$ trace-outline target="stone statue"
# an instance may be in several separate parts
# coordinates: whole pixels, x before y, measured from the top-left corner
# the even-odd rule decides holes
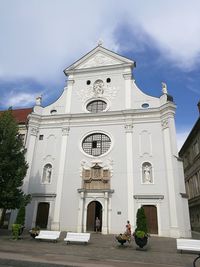
[[[42,96],[38,96],[37,98],[36,96],[36,103],[35,101],[36,106],[41,106],[42,98]]]
[[[145,165],[143,168],[144,182],[145,183],[151,183],[152,182],[151,179],[151,167],[149,165]]]
[[[168,93],[167,88],[167,84],[163,82],[161,83],[162,85],[162,92],[163,94],[167,94]]]
[[[50,183],[51,181],[52,168],[51,165],[47,165],[46,167],[45,165],[44,172],[44,176],[43,181],[46,183]]]

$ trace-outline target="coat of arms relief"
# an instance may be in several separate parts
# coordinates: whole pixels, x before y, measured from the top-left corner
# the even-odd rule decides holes
[[[107,160],[107,162],[105,163],[98,161],[94,162],[90,162],[83,160],[82,160],[81,164],[80,175],[82,178],[82,187],[85,189],[110,189],[110,178],[111,178],[113,174],[113,170],[112,166],[113,164],[112,160]]]

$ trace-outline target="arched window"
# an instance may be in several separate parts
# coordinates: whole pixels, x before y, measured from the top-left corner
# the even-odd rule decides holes
[[[145,184],[149,184],[153,183],[152,168],[152,167],[151,163],[147,162],[144,162],[142,165],[142,182]]]
[[[45,165],[43,169],[42,183],[51,183],[52,173],[52,165],[48,163],[48,164]]]

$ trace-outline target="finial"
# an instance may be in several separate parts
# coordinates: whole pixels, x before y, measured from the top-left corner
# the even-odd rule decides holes
[[[103,45],[103,41],[100,39],[99,38],[98,45],[98,46],[102,46]]]
[[[167,84],[164,82],[160,83],[162,84],[162,92],[163,94],[167,94],[168,93],[167,88]]]
[[[35,101],[36,106],[41,106],[42,99],[42,95],[41,95],[37,97],[36,98],[36,103]]]

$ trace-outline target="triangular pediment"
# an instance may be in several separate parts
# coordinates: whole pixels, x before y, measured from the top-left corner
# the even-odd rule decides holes
[[[135,62],[131,60],[117,54],[109,50],[108,50],[101,46],[97,46],[97,47],[84,56],[73,64],[68,67],[64,71],[66,74],[71,72],[72,71],[79,71],[88,69],[93,68],[98,68],[121,65],[126,65],[133,66]]]

